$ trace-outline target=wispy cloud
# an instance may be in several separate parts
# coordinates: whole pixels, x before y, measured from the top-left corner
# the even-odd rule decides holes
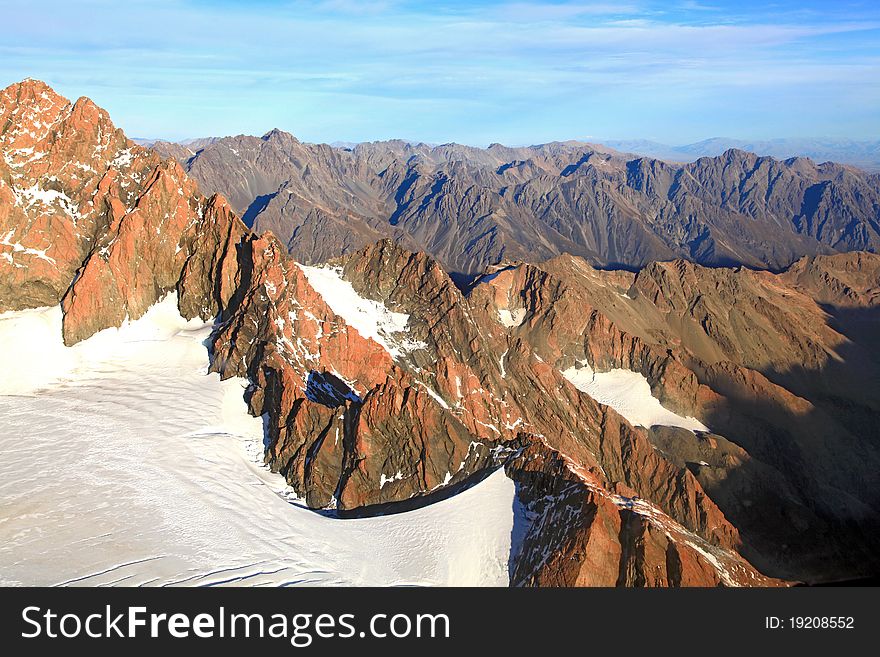
[[[511,2],[497,6],[494,11],[495,18],[502,21],[520,21],[540,23],[569,20],[575,18],[637,14],[640,10],[637,5],[619,2],[575,3],[550,4],[545,2]],[[475,7],[472,13],[485,13],[485,8]]]
[[[94,0],[74,4],[64,2],[0,3],[6,22],[0,53],[0,77],[7,83],[28,75],[45,78],[69,95],[93,95],[129,133],[175,137],[265,130],[277,125],[312,140],[363,139],[404,135],[432,141],[523,142],[597,134],[688,139],[721,134],[757,137],[827,134],[865,136],[878,129],[870,117],[880,114],[880,10],[854,4],[786,3],[792,11],[751,0],[671,3],[648,0],[624,2],[445,2],[321,0],[259,0],[255,2],[209,2],[205,0],[135,0],[125,3]]]

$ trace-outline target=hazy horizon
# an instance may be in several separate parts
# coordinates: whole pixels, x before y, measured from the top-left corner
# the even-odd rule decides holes
[[[262,0],[247,3],[224,0],[158,0],[15,3],[2,0],[7,27],[0,70],[3,86],[27,77],[41,78],[69,97],[88,96],[107,109],[126,134],[179,141],[198,135],[263,134],[275,126],[310,142],[358,142],[400,138],[428,143],[533,144],[555,141],[648,140],[670,145],[688,144],[725,135],[744,140],[801,139],[877,140],[880,104],[880,7],[870,2],[781,1],[768,5],[757,0],[607,1],[446,2],[322,0]]]
[[[715,135],[678,143],[668,143],[651,137],[629,136],[593,136],[555,139],[547,141],[517,142],[510,143],[498,142],[469,143],[457,141],[428,141],[398,136],[358,140],[309,140],[281,126],[275,126],[266,130],[250,133],[241,132],[225,134],[190,136],[179,138],[169,138],[161,136],[126,135],[133,140],[148,142],[162,141],[184,145],[206,139],[219,139],[241,137],[262,137],[275,130],[286,132],[304,143],[323,144],[334,146],[391,141],[401,141],[412,144],[424,144],[431,147],[453,144],[484,149],[496,143],[509,148],[526,148],[551,143],[580,142],[607,145],[611,142],[641,142],[674,148],[680,148],[713,141],[752,142],[849,142],[861,144],[872,144],[880,141],[880,137],[872,138],[830,137],[826,135],[785,137],[780,138],[752,139],[727,135]]]

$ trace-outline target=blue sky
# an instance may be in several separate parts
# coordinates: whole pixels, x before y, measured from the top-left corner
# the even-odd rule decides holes
[[[261,134],[276,126],[309,141],[356,141],[397,137],[435,142],[528,144],[560,139],[645,138],[680,144],[714,136],[746,138],[817,137],[880,138],[880,1],[649,0],[434,2],[383,0],[261,0],[246,2],[197,0],[0,2],[0,86],[28,77],[42,78],[71,99],[85,94],[110,111],[115,122],[131,136],[176,138],[246,133]]]

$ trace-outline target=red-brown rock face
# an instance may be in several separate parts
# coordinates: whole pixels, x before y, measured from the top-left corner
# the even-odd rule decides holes
[[[250,238],[240,252],[242,285],[215,337],[213,366],[225,375],[248,375],[254,384],[249,399],[254,413],[267,414],[269,431],[268,460],[312,506],[352,509],[424,496],[504,461],[512,448],[531,436],[542,436],[542,448],[571,464],[603,499],[622,499],[620,495],[636,495],[652,500],[654,514],[734,559],[740,542],[738,533],[708,496],[692,473],[663,459],[652,446],[645,431],[631,427],[620,415],[578,391],[524,342],[497,328],[497,320],[473,308],[435,263],[423,255],[410,254],[388,241],[377,243],[331,266],[314,270],[291,263],[274,237]],[[405,334],[367,339],[351,326],[357,317],[321,282],[321,275],[349,288],[353,306],[376,304],[389,313],[407,311]],[[722,576],[715,570],[703,583],[715,585]]]
[[[779,578],[855,576],[876,567],[878,447],[873,419],[880,406],[873,388],[853,384],[853,362],[868,379],[880,371],[869,337],[875,315],[834,314],[833,304],[852,313],[877,305],[877,257],[863,254],[810,259],[779,275],[741,270],[709,270],[683,262],[654,263],[637,274],[597,271],[578,258],[561,256],[544,264],[498,267],[463,294],[434,260],[385,240],[316,268],[298,265],[271,234],[251,235],[221,196],[206,199],[178,165],[134,146],[87,98],[71,104],[40,82],[27,81],[0,92],[0,311],[55,304],[64,309],[64,339],[70,344],[143,313],[165,294],[176,290],[182,315],[218,319],[212,339],[211,368],[223,376],[248,376],[250,410],[266,419],[266,460],[312,507],[362,512],[430,499],[502,465],[517,484],[523,537],[513,556],[514,585],[726,586],[779,584],[751,565]],[[641,373],[665,408],[704,422],[710,432],[662,426],[640,427],[573,385],[562,372],[583,362],[599,372],[620,368]]]
[[[233,291],[235,259],[229,257],[246,230],[221,198],[205,199],[175,161],[166,161],[129,141],[111,122],[106,112],[84,97],[72,104],[40,81],[28,80],[0,91],[0,224],[0,311],[63,303],[65,340],[69,345],[104,329],[141,316],[157,300],[181,285],[183,314],[208,318],[217,314]]]
[[[16,309],[57,303],[69,285],[77,269],[108,221],[103,208],[97,208],[93,198],[111,162],[129,146],[123,135],[114,129],[105,113],[84,97],[72,105],[41,82],[29,80],[0,91],[0,146],[3,155],[0,165],[0,268],[3,273],[0,310]]]
[[[645,499],[614,493],[597,485],[595,479],[539,441],[531,439],[507,462],[506,471],[517,483],[525,509],[519,553],[512,578],[512,585],[547,586],[777,586],[783,583],[760,574],[736,552],[710,543],[684,528]]]
[[[215,337],[213,367],[224,375],[248,375],[255,384],[249,400],[254,414],[267,414],[270,445],[266,458],[312,506],[348,509],[407,499],[461,480],[488,464],[495,436],[473,431],[474,418],[460,418],[430,385],[417,378],[420,368],[409,365],[418,355],[405,351],[395,359],[385,346],[362,335],[331,309],[310,283],[304,269],[292,262],[272,235],[247,239],[240,252],[242,286]],[[422,344],[408,332],[404,342],[422,348]]]
[[[597,271],[578,258],[560,257],[539,266],[513,265],[485,277],[468,293],[471,305],[496,321],[496,327],[525,342],[552,370],[563,370],[583,360],[599,372],[621,368],[644,374],[658,400],[681,414],[700,418],[716,435],[702,438],[688,431],[653,428],[646,434],[663,459],[690,472],[740,531],[746,555],[766,569],[791,577],[827,572],[834,561],[841,577],[866,574],[876,569],[869,545],[878,545],[877,467],[880,462],[876,417],[880,409],[877,387],[859,382],[880,380],[876,335],[877,317],[872,304],[880,280],[877,274],[880,256],[861,253],[806,259],[780,275],[745,270],[707,269],[686,262],[654,263],[637,274]],[[641,475],[659,472],[629,449],[624,464]],[[667,473],[651,481],[669,482],[675,479]],[[610,478],[624,479],[617,471]]]

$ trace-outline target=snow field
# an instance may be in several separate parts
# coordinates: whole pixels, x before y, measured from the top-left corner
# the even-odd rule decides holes
[[[208,325],[184,321],[177,312],[175,295],[170,295],[139,320],[101,333],[69,349],[60,342],[60,308],[0,315],[0,358],[4,364],[0,405],[0,585],[285,585],[308,584],[381,585],[507,585],[515,485],[500,471],[454,497],[415,511],[383,517],[349,520],[326,518],[293,503],[285,481],[262,466],[263,419],[248,416],[242,394],[246,381],[206,374]]]
[[[710,431],[707,427],[695,418],[682,416],[662,406],[658,399],[653,396],[648,381],[642,374],[624,369],[613,369],[607,372],[596,373],[584,360],[577,365],[573,366],[562,372],[563,376],[577,388],[598,402],[611,407],[633,425],[647,427],[658,425],[681,427],[693,431]]]

